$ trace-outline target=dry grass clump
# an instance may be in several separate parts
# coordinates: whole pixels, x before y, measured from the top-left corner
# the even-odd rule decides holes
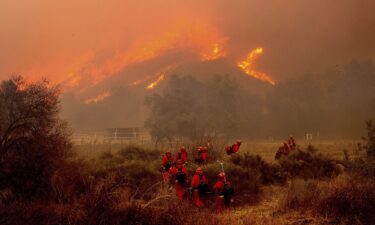
[[[286,212],[290,209],[302,212],[307,211],[311,211],[318,215],[334,219],[343,224],[374,224],[375,220],[373,216],[375,212],[375,181],[370,179],[354,177],[350,175],[342,175],[329,182],[328,181],[310,180],[305,180],[297,179],[292,181],[280,204],[280,209]]]
[[[352,224],[356,223],[361,224],[375,224],[375,182],[373,179],[369,179],[358,177],[349,176],[342,179],[336,179],[330,187],[326,196],[320,200],[317,211],[325,215],[336,218],[341,218]]]
[[[321,198],[326,195],[327,189],[327,182],[310,179],[309,180],[297,179],[293,179],[290,183],[288,188],[282,200],[280,205],[282,209],[305,210],[311,209],[315,207],[319,206]]]
[[[343,172],[343,168],[341,164],[336,160],[332,159],[324,154],[318,153],[316,149],[311,146],[310,145],[306,151],[297,149],[288,155],[281,158],[279,163],[283,170],[292,178],[317,179],[321,179],[332,178],[338,175]]]
[[[269,163],[264,160],[258,155],[253,155],[246,153],[243,155],[235,155],[230,159],[232,163],[241,167],[244,168],[250,169],[260,174],[260,179],[262,183],[262,184],[266,185],[273,184],[285,184],[285,183],[287,179],[287,175],[278,164],[273,164]]]

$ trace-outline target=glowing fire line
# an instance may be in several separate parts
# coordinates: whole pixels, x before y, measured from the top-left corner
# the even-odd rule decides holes
[[[83,102],[86,104],[90,104],[99,102],[105,99],[106,98],[111,96],[111,95],[109,91],[106,91],[93,98],[88,99]]]
[[[153,82],[149,84],[146,88],[147,89],[152,89],[158,85],[165,77],[165,75],[163,74],[161,74],[156,81]]]
[[[215,43],[212,47],[212,48],[211,52],[205,52],[201,53],[201,60],[204,61],[210,61],[218,59],[226,56],[226,54],[223,50],[223,48],[219,43]]]
[[[136,86],[145,82],[153,78],[155,76],[148,76],[143,79],[137,80],[132,82],[127,85],[129,86]]]
[[[246,74],[260,80],[267,82],[272,85],[274,86],[275,85],[275,81],[270,76],[265,73],[256,71],[254,68],[254,62],[257,57],[263,53],[263,48],[256,48],[249,53],[245,59],[237,63],[238,67],[242,69]]]

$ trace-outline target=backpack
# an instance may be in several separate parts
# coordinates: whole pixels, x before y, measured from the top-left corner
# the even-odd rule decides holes
[[[177,172],[175,177],[176,177],[177,182],[180,184],[185,184],[186,180],[186,175],[183,171],[182,173],[182,170],[178,170],[178,172]]]
[[[231,200],[231,196],[234,194],[234,190],[232,186],[230,184],[226,183],[225,183],[223,188],[224,202],[225,204],[229,204]]]
[[[168,161],[165,165],[166,166],[164,166],[166,171],[169,171],[170,167],[171,167],[172,163]]]
[[[199,194],[201,197],[205,195],[209,190],[208,184],[204,182],[202,182],[202,176],[200,176],[200,182],[198,186],[198,190]]]
[[[232,147],[230,146],[226,146],[225,149],[227,154],[230,155],[232,152]]]

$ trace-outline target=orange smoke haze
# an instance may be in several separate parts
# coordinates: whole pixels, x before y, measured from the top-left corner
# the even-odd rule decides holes
[[[318,72],[337,64],[345,63],[353,59],[375,58],[375,29],[370,29],[375,23],[375,1],[363,0],[363,5],[351,0],[313,1],[277,0],[273,1],[251,0],[226,1],[220,0],[189,1],[159,0],[146,1],[122,0],[95,1],[89,0],[63,1],[38,0],[1,0],[0,5],[0,79],[6,79],[13,73],[21,74],[31,80],[45,77],[57,84],[61,84],[63,90],[84,90],[119,74],[129,78],[124,85],[140,80],[145,82],[154,78],[140,77],[136,78],[122,71],[132,66],[161,58],[164,55],[181,53],[194,57],[196,61],[207,61],[225,58],[234,64],[246,54],[246,50],[262,45],[268,52],[257,61],[254,70],[254,60],[258,54],[246,59],[238,65],[249,75],[272,84],[289,76],[297,76],[307,71]]]

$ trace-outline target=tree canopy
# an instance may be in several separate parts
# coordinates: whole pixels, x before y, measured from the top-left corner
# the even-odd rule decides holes
[[[42,81],[35,83],[26,83],[22,77],[17,76],[9,80],[3,81],[0,85],[0,183],[0,189],[9,188],[20,195],[29,197],[44,193],[49,185],[49,180],[54,171],[70,152],[71,145],[65,123],[58,118],[59,108],[59,91],[57,87],[50,87],[47,81]]]

